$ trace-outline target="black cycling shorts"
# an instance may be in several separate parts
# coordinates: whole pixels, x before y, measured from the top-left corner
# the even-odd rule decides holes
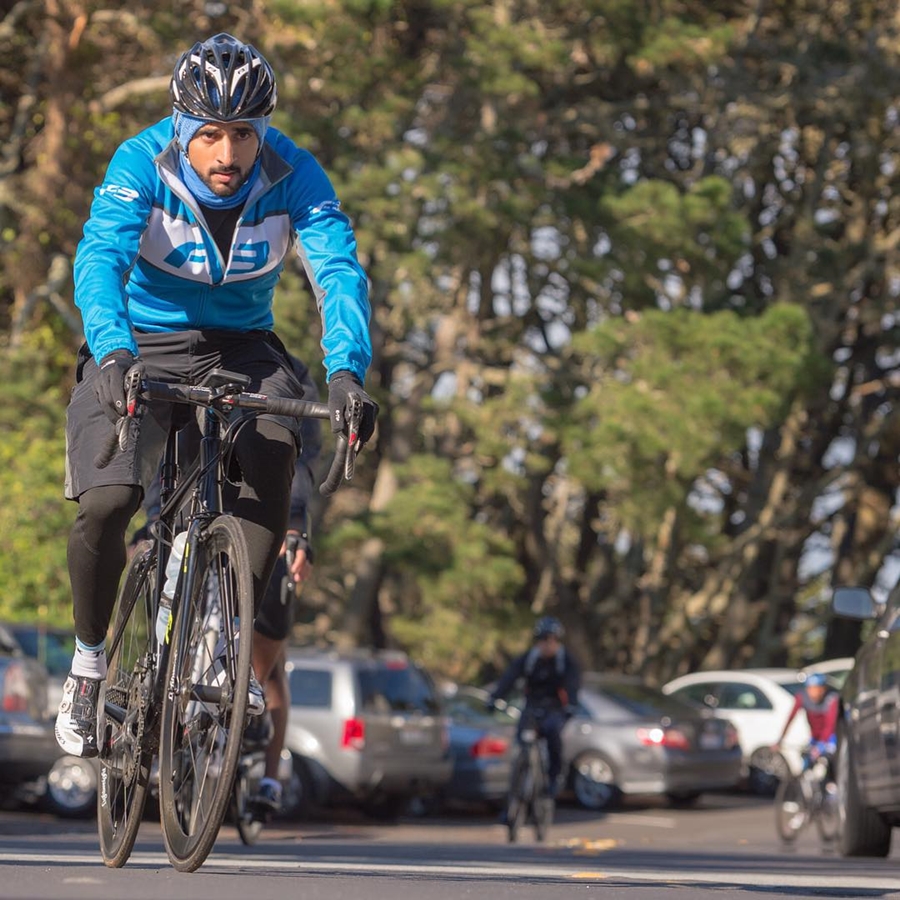
[[[293,592],[283,593],[282,584],[288,573],[285,556],[279,555],[270,582],[254,624],[255,629],[264,636],[276,641],[285,640],[289,636],[293,622]]]
[[[136,337],[148,380],[199,383],[215,367],[250,376],[250,389],[255,392],[301,399],[304,391],[296,377],[284,346],[273,332],[261,330],[244,332],[211,329],[153,333],[136,333]],[[117,452],[106,468],[96,469],[94,459],[107,442],[113,426],[99,405],[93,384],[99,367],[84,344],[78,354],[76,380],[67,410],[65,496],[75,500],[87,489],[108,485],[141,485],[145,491],[156,475],[170,426],[174,405],[164,401],[152,402],[142,416],[138,441],[124,452]],[[265,416],[282,424],[294,435],[298,450],[300,446],[300,420],[293,417]]]

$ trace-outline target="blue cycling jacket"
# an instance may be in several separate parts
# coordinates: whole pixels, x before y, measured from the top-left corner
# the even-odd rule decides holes
[[[228,261],[222,258],[197,202],[178,176],[178,153],[169,116],[125,142],[117,150],[95,195],[74,262],[75,302],[81,311],[87,343],[97,361],[118,348],[138,353],[133,331],[153,332],[203,328],[249,330],[273,328],[272,297],[290,248],[295,246],[314,289],[323,324],[322,345],[327,376],[343,369],[353,372],[362,382],[371,359],[367,278],[357,258],[355,237],[327,176],[313,156],[271,126],[266,133],[259,176],[240,214]]]

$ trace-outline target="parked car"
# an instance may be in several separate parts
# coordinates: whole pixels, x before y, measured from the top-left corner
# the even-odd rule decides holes
[[[801,677],[805,677],[810,674],[817,673],[822,673],[826,675],[831,686],[838,690],[842,688],[855,662],[854,657],[842,657],[822,661],[805,666],[801,671]]]
[[[63,686],[71,665],[75,646],[75,630],[51,627],[38,623],[6,623],[6,627],[26,655],[37,660],[45,666],[49,675],[48,684],[48,714],[55,718],[62,696]]]
[[[856,654],[854,666],[841,689],[837,735],[836,778],[840,808],[838,846],[842,855],[885,857],[889,854],[893,827],[900,823],[900,587],[900,583],[891,591],[884,606],[877,604],[867,588],[843,587],[834,591],[833,608],[836,615],[854,619],[875,621],[875,626]]]
[[[564,763],[568,784],[580,806],[594,810],[608,809],[624,794],[663,794],[675,805],[691,805],[704,791],[734,787],[741,778],[741,753],[736,729],[728,722],[703,709],[629,678],[588,674],[579,693],[578,713],[566,724],[562,734]]]
[[[465,803],[481,803],[499,807],[505,799],[509,786],[512,762],[514,758],[518,710],[508,707],[500,700],[493,712],[487,709],[488,691],[473,687],[456,687],[445,696],[445,710],[450,720],[450,751],[453,763],[452,775],[444,790],[445,798]]]
[[[65,815],[82,815],[94,808],[96,793],[83,794],[82,787],[93,778],[93,792],[96,787],[96,775],[89,763],[63,756],[54,736],[52,719],[48,715],[47,689],[48,673],[42,664],[26,655],[8,628],[0,625],[0,792],[5,802],[29,801],[46,803],[52,811]]]
[[[428,673],[401,653],[386,651],[340,652],[288,649],[286,666],[292,697],[285,746],[292,754],[301,792],[316,805],[353,801],[375,815],[391,815],[401,811],[413,797],[434,795],[450,780],[453,765],[449,747],[449,728],[436,687]]]
[[[731,721],[737,730],[743,753],[743,772],[751,791],[765,795],[773,794],[779,782],[790,772],[798,773],[802,766],[801,752],[809,743],[810,733],[805,716],[799,715],[795,718],[778,753],[770,748],[777,743],[798,692],[802,690],[803,680],[798,670],[783,668],[697,672],[676,678],[662,686],[663,693],[710,708],[716,715]]]

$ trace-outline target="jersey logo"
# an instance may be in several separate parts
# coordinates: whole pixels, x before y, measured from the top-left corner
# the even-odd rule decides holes
[[[229,273],[242,273],[251,272],[262,268],[266,263],[269,257],[270,249],[270,241],[262,241],[258,242],[249,242],[237,244],[233,249]]]
[[[99,190],[99,195],[102,196],[109,194],[118,199],[124,202],[132,202],[137,199],[139,195],[136,190],[122,186],[111,184],[104,184]]]
[[[198,264],[204,264],[207,260],[207,255],[204,245],[192,241],[188,241],[176,247],[165,257],[164,262],[174,268],[180,268],[187,263]]]

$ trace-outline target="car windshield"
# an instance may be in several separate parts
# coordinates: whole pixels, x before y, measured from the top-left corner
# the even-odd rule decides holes
[[[795,681],[791,681],[787,682],[778,682],[779,686],[786,690],[791,696],[795,696],[803,690],[804,686],[803,682]]]
[[[363,710],[369,712],[418,712],[433,714],[439,712],[440,706],[433,686],[421,670],[411,665],[390,665],[383,667],[363,668],[358,671],[358,680]]]

